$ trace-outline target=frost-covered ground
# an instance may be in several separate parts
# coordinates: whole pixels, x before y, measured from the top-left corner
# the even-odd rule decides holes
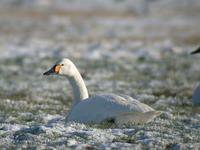
[[[200,114],[194,112],[191,103],[192,93],[199,83],[200,79],[200,55],[192,56],[188,53],[200,44],[200,0],[160,0],[150,1],[148,4],[138,0],[134,4],[129,0],[88,0],[84,2],[79,0],[70,1],[58,0],[60,1],[2,0],[0,4],[0,109],[0,149],[64,149],[68,148],[75,149],[147,149],[151,148],[162,149],[200,149]],[[65,124],[65,119],[71,103],[71,88],[65,78],[59,77],[46,77],[42,75],[57,59],[67,57],[73,60],[83,75],[88,88],[91,95],[101,92],[123,93],[131,96],[165,113],[152,122],[144,125],[128,125],[121,128],[108,124],[88,126],[81,124]]]

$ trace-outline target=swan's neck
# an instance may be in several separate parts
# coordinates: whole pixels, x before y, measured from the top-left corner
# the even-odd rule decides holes
[[[82,100],[88,98],[88,92],[85,84],[80,74],[76,68],[76,70],[75,75],[73,76],[68,78],[70,83],[72,87],[73,93],[73,100],[72,107],[79,103]]]

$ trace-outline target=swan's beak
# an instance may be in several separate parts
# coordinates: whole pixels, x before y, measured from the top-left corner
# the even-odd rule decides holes
[[[195,54],[200,53],[200,46],[199,48],[192,52],[191,53],[191,54]]]
[[[47,71],[42,74],[44,75],[49,75],[58,74],[60,70],[61,66],[62,65],[57,64],[59,65],[55,65],[54,67]]]
[[[53,69],[51,69],[43,73],[43,75],[49,75],[54,74]]]

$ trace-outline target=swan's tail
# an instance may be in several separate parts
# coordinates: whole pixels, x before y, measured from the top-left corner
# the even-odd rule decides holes
[[[121,113],[117,116],[116,116],[115,120],[116,124],[120,126],[121,125],[129,123],[134,124],[142,124],[147,123],[152,120],[156,117],[160,115],[162,113],[158,111],[149,111],[147,112],[143,112],[145,113],[139,112],[133,112]]]

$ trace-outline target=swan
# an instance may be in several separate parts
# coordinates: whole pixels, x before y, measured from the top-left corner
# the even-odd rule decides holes
[[[193,107],[199,107],[200,105],[200,84],[195,90],[192,96],[192,103]],[[191,54],[195,54],[200,53],[200,47],[197,48],[197,49],[191,52]]]
[[[46,71],[43,75],[56,75],[65,76],[69,81],[72,87],[73,93],[73,101],[70,110],[66,119],[66,122],[74,122],[88,124],[98,124],[104,122],[110,122],[120,125],[130,123],[146,123],[150,121],[160,114],[160,112],[156,111],[149,106],[136,100],[129,96],[124,95],[106,94],[102,94],[96,95],[89,97],[88,95],[88,91],[82,77],[77,68],[71,60],[64,58],[56,63],[50,70]]]
[[[193,95],[192,96],[192,103],[193,107],[197,107],[200,106],[200,84],[194,91]]]

